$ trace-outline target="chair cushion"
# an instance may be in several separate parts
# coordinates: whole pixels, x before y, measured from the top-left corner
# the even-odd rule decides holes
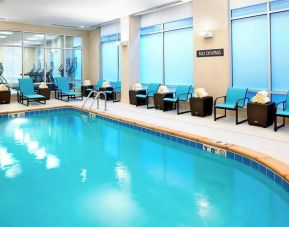
[[[32,99],[36,99],[45,98],[44,96],[36,94],[32,95],[25,95],[26,98]]]
[[[110,94],[114,93],[112,92],[114,91],[105,91],[105,93]]]
[[[137,94],[136,97],[138,98],[142,98],[143,99],[147,98],[147,95]]]
[[[81,93],[72,91],[68,91],[70,92],[63,92],[63,94],[70,95],[81,95]]]
[[[86,91],[93,91],[95,89],[89,88],[87,88]]]
[[[216,104],[215,107],[216,108],[231,109],[235,109],[235,104]]]
[[[177,102],[177,99],[175,98],[164,98],[163,101],[172,102]]]
[[[288,110],[282,111],[284,110],[278,110],[276,114],[276,115],[285,116],[289,117],[289,111]]]

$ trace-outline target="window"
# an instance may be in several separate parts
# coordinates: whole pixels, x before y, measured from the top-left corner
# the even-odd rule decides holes
[[[116,35],[110,35],[101,37],[101,62],[102,76],[103,80],[116,82],[115,81],[120,81],[120,75],[119,50],[119,42],[120,38],[119,34],[114,34]]]
[[[269,91],[273,101],[284,99],[285,95],[289,90],[289,45],[288,41],[289,31],[289,26],[287,22],[289,18],[289,0],[275,0],[268,3],[232,10],[232,64],[233,86],[244,87],[248,87],[251,92],[257,91],[263,89]],[[266,19],[270,17],[270,20]]]
[[[163,81],[163,43],[162,34],[158,33],[154,34],[141,36],[140,45],[140,50],[141,72],[141,82],[144,83],[162,83]]]
[[[289,45],[288,41],[289,33],[289,26],[288,22],[289,18],[289,11],[285,12],[275,13],[271,15],[271,50],[272,64],[271,62],[272,70],[272,90],[276,92],[281,91],[285,92],[289,90]]]
[[[193,84],[193,41],[192,18],[180,20],[142,28],[140,32],[141,36],[140,40],[141,44],[141,83],[149,83],[156,82],[168,85],[183,85],[187,84],[189,85]]]
[[[233,62],[232,60],[233,74],[233,86],[237,87],[241,87],[248,88],[252,90],[257,90],[268,89],[268,69],[267,65],[268,61],[268,52],[267,48],[268,44],[267,35],[267,19],[266,15],[262,16],[258,16],[241,19],[233,20],[232,23],[232,54]]]

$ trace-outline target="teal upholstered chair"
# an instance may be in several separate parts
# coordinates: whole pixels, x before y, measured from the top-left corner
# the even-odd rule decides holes
[[[83,99],[83,97],[81,93],[77,92],[76,93],[74,89],[71,91],[68,77],[58,77],[56,78],[57,88],[57,96],[56,94],[57,99],[58,99],[69,102],[70,97],[71,98],[76,99],[77,97]],[[67,97],[67,99],[65,100],[62,99],[65,97]]]
[[[218,97],[215,99],[214,108],[214,119],[215,121],[221,118],[227,117],[226,116],[226,112],[227,110],[231,110],[236,112],[236,124],[239,124],[247,121],[249,119],[247,119],[240,121],[238,119],[238,112],[239,108],[244,108],[246,104],[246,100],[249,101],[249,99],[247,96],[246,98],[248,89],[238,88],[229,88],[227,91],[227,92],[226,96]],[[225,114],[222,116],[217,117],[216,114],[216,110],[218,109],[223,109],[225,110]],[[224,103],[221,104],[216,102],[222,98],[224,99]]]
[[[120,102],[120,98],[118,99],[117,100],[118,93],[120,96],[121,92],[121,82],[119,81],[113,84],[113,102]],[[110,92],[109,90],[108,92]]]
[[[147,109],[150,109],[155,107],[153,106],[149,107],[149,98],[151,98],[153,97],[155,93],[157,93],[160,86],[160,84],[158,83],[151,83],[148,85],[148,89],[146,90],[146,94],[137,94],[136,97],[136,106],[139,106],[143,104],[145,105],[145,104],[147,105]]]
[[[276,131],[280,128],[284,126],[285,126],[285,119],[288,118],[289,118],[289,91],[287,94],[286,101],[283,101],[279,103],[276,105],[277,107],[281,104],[283,104],[282,110],[276,110],[276,114],[274,124],[274,131]],[[278,126],[277,122],[278,118],[278,117],[282,117],[283,118],[283,122],[282,124]]]
[[[167,110],[166,105],[166,103],[173,103],[174,109],[177,109],[177,115],[182,114],[190,112],[191,111],[186,111],[180,112],[180,102],[187,102],[188,100],[192,95],[191,91],[192,87],[193,86],[187,85],[178,85],[176,88],[175,95],[174,93],[174,98],[164,98],[163,100],[165,109],[164,107],[163,111],[165,112]]]
[[[19,90],[17,93],[17,99],[19,103],[29,106],[29,103],[32,102],[38,102],[42,104],[46,104],[46,98],[43,96],[35,93],[34,86],[33,82],[31,78],[24,78],[22,79],[18,79],[19,83]],[[26,105],[24,102],[26,99]]]

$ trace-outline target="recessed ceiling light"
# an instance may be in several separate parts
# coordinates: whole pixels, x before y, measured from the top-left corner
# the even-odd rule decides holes
[[[35,34],[34,36],[38,38],[44,38],[44,35],[42,34]]]
[[[28,37],[27,40],[32,41],[36,41],[37,39],[38,38]]]
[[[79,27],[83,29],[85,27],[83,25]]]
[[[3,39],[7,37],[7,36],[0,35],[0,38]]]
[[[0,34],[5,35],[12,35],[13,33],[14,32],[6,31],[0,31]]]

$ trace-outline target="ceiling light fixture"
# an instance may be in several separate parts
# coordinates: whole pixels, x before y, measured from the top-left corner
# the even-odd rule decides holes
[[[7,37],[7,36],[0,35],[0,38],[3,39]]]

